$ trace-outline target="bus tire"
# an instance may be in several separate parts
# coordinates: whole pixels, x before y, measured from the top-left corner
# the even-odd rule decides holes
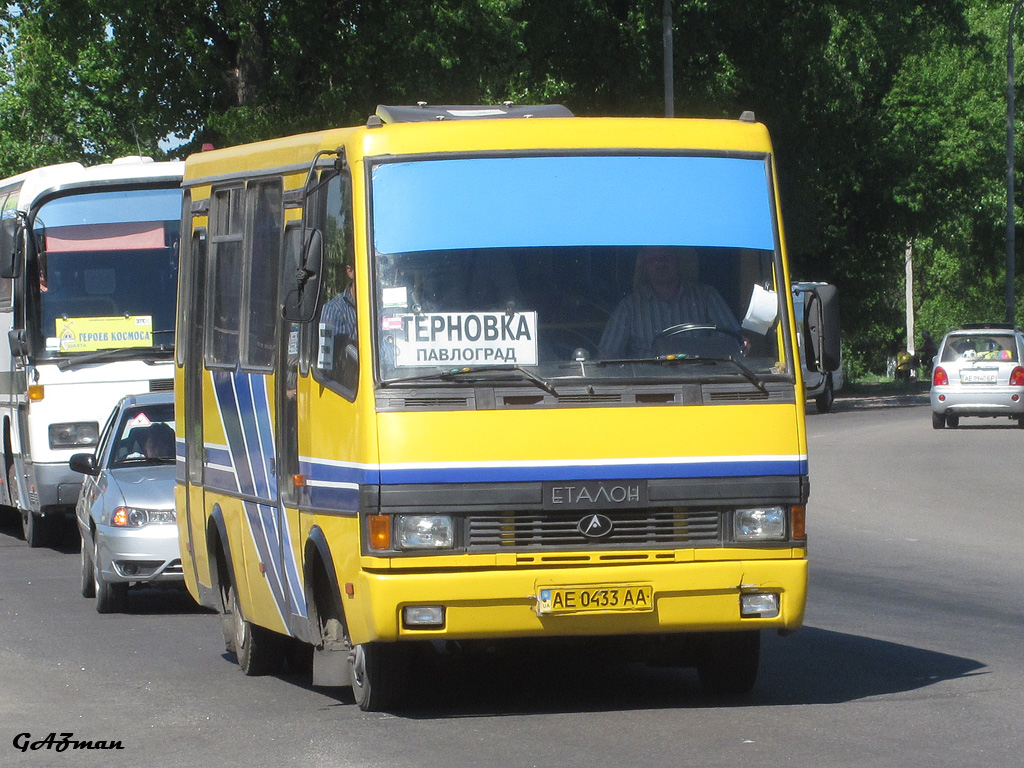
[[[282,639],[275,633],[245,620],[242,616],[236,587],[233,583],[230,588],[230,600],[232,624],[234,633],[233,642],[237,661],[241,670],[248,676],[261,676],[278,672],[281,668],[284,657]]]
[[[749,631],[713,633],[702,649],[701,656],[697,666],[698,677],[706,692],[713,695],[733,696],[748,693],[754,686],[758,672],[760,651],[760,632],[756,630]]]
[[[375,642],[356,645],[349,656],[353,698],[361,710],[371,712],[383,711],[395,708],[401,703],[410,668],[408,648],[400,644]]]
[[[821,394],[817,395],[815,399],[816,409],[818,413],[825,414],[832,413],[834,406],[834,386],[831,372],[826,374],[824,390]]]
[[[23,536],[25,540],[30,548],[37,548],[45,546],[49,543],[50,520],[30,510],[21,510]]]

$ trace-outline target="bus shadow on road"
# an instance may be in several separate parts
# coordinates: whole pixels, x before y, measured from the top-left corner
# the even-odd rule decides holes
[[[897,694],[981,673],[986,665],[979,661],[865,637],[809,627],[786,639],[765,633],[760,674],[754,690],[744,697],[715,697],[705,694],[693,669],[649,666],[606,657],[574,656],[562,646],[548,658],[541,643],[536,648],[472,657],[439,658],[419,666],[406,707],[393,713],[401,717],[421,719],[655,709],[808,705],[838,703]],[[352,703],[347,689],[338,689],[339,705]]]

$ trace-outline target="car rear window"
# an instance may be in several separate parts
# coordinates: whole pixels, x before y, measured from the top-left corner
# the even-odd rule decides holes
[[[1018,362],[1018,354],[1015,338],[1011,335],[975,334],[949,337],[944,345],[941,358],[941,362],[950,362],[960,360],[980,359],[1007,362]]]

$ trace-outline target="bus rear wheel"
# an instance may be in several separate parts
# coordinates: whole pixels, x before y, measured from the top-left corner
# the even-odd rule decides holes
[[[397,643],[367,643],[354,646],[349,655],[352,694],[356,703],[362,711],[382,711],[397,707],[401,702],[410,671],[409,652],[405,646]]]

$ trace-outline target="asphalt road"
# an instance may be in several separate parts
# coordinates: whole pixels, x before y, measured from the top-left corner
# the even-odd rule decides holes
[[[760,678],[752,696],[736,702],[705,698],[692,671],[655,669],[611,659],[526,651],[423,666],[416,707],[398,714],[364,714],[346,697],[311,689],[298,673],[252,679],[244,676],[223,649],[217,616],[196,607],[185,593],[146,591],[134,593],[129,615],[100,615],[78,594],[79,562],[74,534],[56,548],[31,550],[16,537],[13,519],[0,524],[0,766],[456,766],[922,766],[1016,766],[1024,764],[1024,517],[1021,510],[1021,460],[1024,432],[1005,421],[963,419],[961,429],[934,431],[927,407],[912,399],[839,399],[839,413],[808,416],[812,487],[809,509],[811,584],[805,628],[789,638],[765,637]],[[73,740],[121,742],[121,750],[17,750],[19,733],[41,740],[51,733],[74,733]]]

